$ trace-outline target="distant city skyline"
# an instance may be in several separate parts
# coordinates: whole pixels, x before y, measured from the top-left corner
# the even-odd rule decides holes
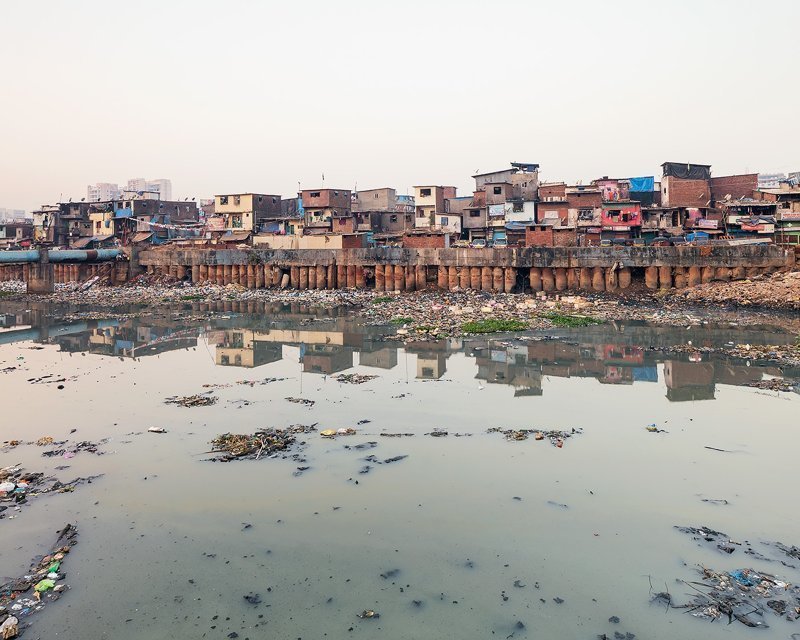
[[[771,0],[755,5],[747,0],[675,0],[667,5],[617,0],[607,2],[498,0],[490,5],[472,0],[392,4],[352,0],[294,3],[197,0],[190,4],[141,0],[136,7],[145,15],[158,15],[138,37],[137,46],[98,47],[95,37],[77,38],[74,33],[110,33],[126,25],[130,5],[89,0],[73,3],[44,0],[1,4],[0,9],[0,57],[9,62],[4,69],[0,169],[0,203],[30,211],[48,202],[85,197],[87,183],[110,176],[167,175],[178,186],[173,199],[210,197],[216,193],[256,192],[289,194],[323,185],[351,189],[391,186],[406,194],[414,184],[451,184],[468,194],[475,171],[491,171],[514,160],[540,163],[542,180],[588,181],[603,176],[657,175],[662,161],[710,164],[715,175],[797,171],[800,128],[796,124],[800,87],[788,81],[797,65],[796,25],[800,23],[800,4],[794,0]],[[269,27],[269,47],[260,33],[248,34],[241,25]],[[141,78],[143,69],[160,69],[128,87],[125,78]],[[213,47],[196,34],[213,31]],[[336,46],[307,46],[332,40]]]

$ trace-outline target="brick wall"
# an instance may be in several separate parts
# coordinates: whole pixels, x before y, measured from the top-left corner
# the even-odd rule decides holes
[[[545,200],[549,198],[556,198],[563,199],[565,198],[566,184],[560,183],[561,184],[541,185],[539,187],[539,196],[540,200]]]
[[[526,227],[525,246],[531,247],[536,246],[554,246],[554,234],[552,228],[543,229],[535,227]]]
[[[602,204],[602,194],[598,191],[575,191],[567,194],[566,198],[570,209],[587,208],[591,208],[600,207]]]
[[[745,197],[750,198],[753,196],[753,191],[758,187],[758,174],[744,174],[740,175],[713,177],[710,185],[712,198],[716,201],[723,200],[726,195],[730,195],[733,199],[737,199]]]
[[[445,238],[444,234],[410,234],[403,237],[403,247],[406,248],[420,249],[425,248],[445,248]]]
[[[553,245],[562,247],[573,246],[577,246],[577,237],[576,232],[573,228],[568,230],[554,230],[553,235]]]
[[[688,180],[676,178],[672,176],[665,176],[662,181],[662,205],[666,207],[685,207],[704,208],[710,206],[708,203],[711,198],[710,193],[709,181],[703,180]]]

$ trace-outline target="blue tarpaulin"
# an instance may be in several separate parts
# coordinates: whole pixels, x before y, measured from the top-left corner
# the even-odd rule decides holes
[[[655,181],[653,176],[642,177],[630,178],[630,191],[635,192],[652,192],[654,189],[654,183]]]

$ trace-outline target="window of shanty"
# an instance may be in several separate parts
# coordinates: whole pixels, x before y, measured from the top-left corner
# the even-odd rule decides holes
[[[421,189],[420,193],[421,197],[427,197],[431,196],[431,189]]]
[[[514,212],[523,212],[524,208],[523,209],[523,204],[520,202],[514,202],[512,206],[513,213]]]
[[[391,215],[390,217],[390,221],[393,222],[397,222],[397,215]]]
[[[320,192],[311,192],[309,197],[316,198],[320,197]]]
[[[494,195],[501,195],[502,191],[502,188],[498,186],[493,187],[493,191]]]
[[[234,196],[234,205],[239,205],[240,203],[240,196]]]
[[[478,210],[472,210],[474,211],[470,211],[470,217],[479,217],[480,215],[480,211]]]
[[[221,205],[227,205],[228,203],[228,196],[222,196],[221,195],[220,200]]]

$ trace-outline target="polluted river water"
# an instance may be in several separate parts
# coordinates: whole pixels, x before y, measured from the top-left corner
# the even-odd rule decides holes
[[[474,337],[403,344],[393,341],[394,327],[367,326],[346,311],[274,306],[265,313],[195,314],[188,308],[86,321],[74,314],[46,322],[53,310],[0,309],[0,379],[3,403],[1,467],[16,465],[65,480],[102,476],[67,493],[36,496],[1,513],[0,575],[21,576],[67,522],[77,525],[81,539],[63,566],[68,592],[35,615],[20,620],[25,637],[114,639],[265,638],[647,638],[790,638],[800,627],[769,609],[760,617],[770,628],[756,630],[723,616],[715,622],[650,601],[657,592],[669,592],[675,604],[690,602],[699,565],[726,572],[749,567],[798,583],[800,559],[746,554],[747,543],[800,545],[800,524],[794,508],[799,395],[749,386],[774,377],[797,378],[800,371],[713,354],[670,353],[671,345],[786,344],[794,337],[769,327],[700,326],[676,328],[614,323],[536,335]],[[289,454],[226,463],[209,461],[215,436],[292,425],[309,427]],[[741,543],[729,554],[678,531],[675,526],[710,527]],[[566,431],[572,437],[516,440],[492,429]],[[164,403],[172,397],[214,398],[197,406]],[[320,431],[351,428],[357,434],[324,439]],[[70,448],[80,441],[98,442],[97,453]],[[48,435],[56,444],[37,446],[35,441]]]

